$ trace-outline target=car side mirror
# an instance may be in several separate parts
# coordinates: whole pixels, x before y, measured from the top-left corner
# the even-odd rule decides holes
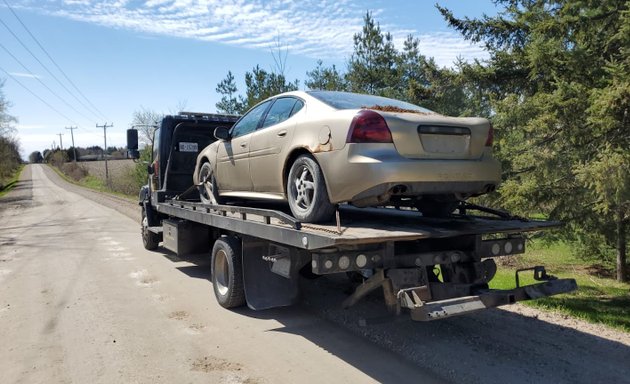
[[[138,149],[138,133],[137,129],[127,129],[127,143],[128,157],[132,159],[137,159],[140,157]]]
[[[214,133],[215,138],[219,139],[220,140],[227,141],[230,139],[230,135],[229,128],[221,126],[215,128]]]

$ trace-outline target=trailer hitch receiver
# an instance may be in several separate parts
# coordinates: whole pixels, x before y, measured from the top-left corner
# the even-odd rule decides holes
[[[537,281],[546,281],[555,280],[558,278],[552,275],[548,275],[544,266],[536,266],[527,268],[517,269],[515,273],[515,278],[516,288],[520,287],[519,273],[521,272],[533,270],[534,272],[534,279]]]

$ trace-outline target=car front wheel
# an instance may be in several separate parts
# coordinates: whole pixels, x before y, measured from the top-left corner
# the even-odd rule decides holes
[[[201,184],[199,188],[200,198],[202,203],[214,205],[221,204],[222,202],[219,196],[215,178],[213,172],[212,167],[209,162],[202,163],[199,173],[199,181]]]
[[[323,175],[321,169],[315,160],[309,155],[300,155],[292,165],[289,172],[287,182],[287,196],[290,208],[295,218],[303,222],[315,223],[330,220],[335,212],[335,206],[330,202]]]

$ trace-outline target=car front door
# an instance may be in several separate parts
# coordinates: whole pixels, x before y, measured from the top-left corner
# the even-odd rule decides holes
[[[283,177],[282,173],[284,162],[283,151],[291,143],[297,121],[291,117],[305,106],[303,101],[294,97],[282,97],[275,100],[267,112],[261,125],[252,136],[249,153],[251,174],[254,191],[282,195],[283,191]]]
[[[252,134],[260,124],[261,119],[271,103],[268,101],[258,105],[252,109],[239,120],[231,129],[230,140],[224,141],[219,145],[217,154],[216,175],[216,179],[218,188],[220,192],[243,191],[253,191],[253,186],[250,173],[248,154],[249,156],[249,146]]]

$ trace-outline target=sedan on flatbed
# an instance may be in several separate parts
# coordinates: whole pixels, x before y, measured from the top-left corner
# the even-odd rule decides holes
[[[219,204],[230,198],[257,200],[266,199],[287,201],[294,216],[304,222],[320,222],[330,220],[338,203],[349,203],[360,207],[390,205],[415,207],[425,215],[440,216],[452,213],[459,201],[495,190],[500,180],[500,165],[492,156],[493,128],[487,119],[447,117],[406,102],[378,96],[332,91],[297,91],[280,94],[263,101],[244,114],[231,128],[219,127],[214,132],[218,140],[199,152],[193,178],[200,187],[201,201],[210,204]]]

